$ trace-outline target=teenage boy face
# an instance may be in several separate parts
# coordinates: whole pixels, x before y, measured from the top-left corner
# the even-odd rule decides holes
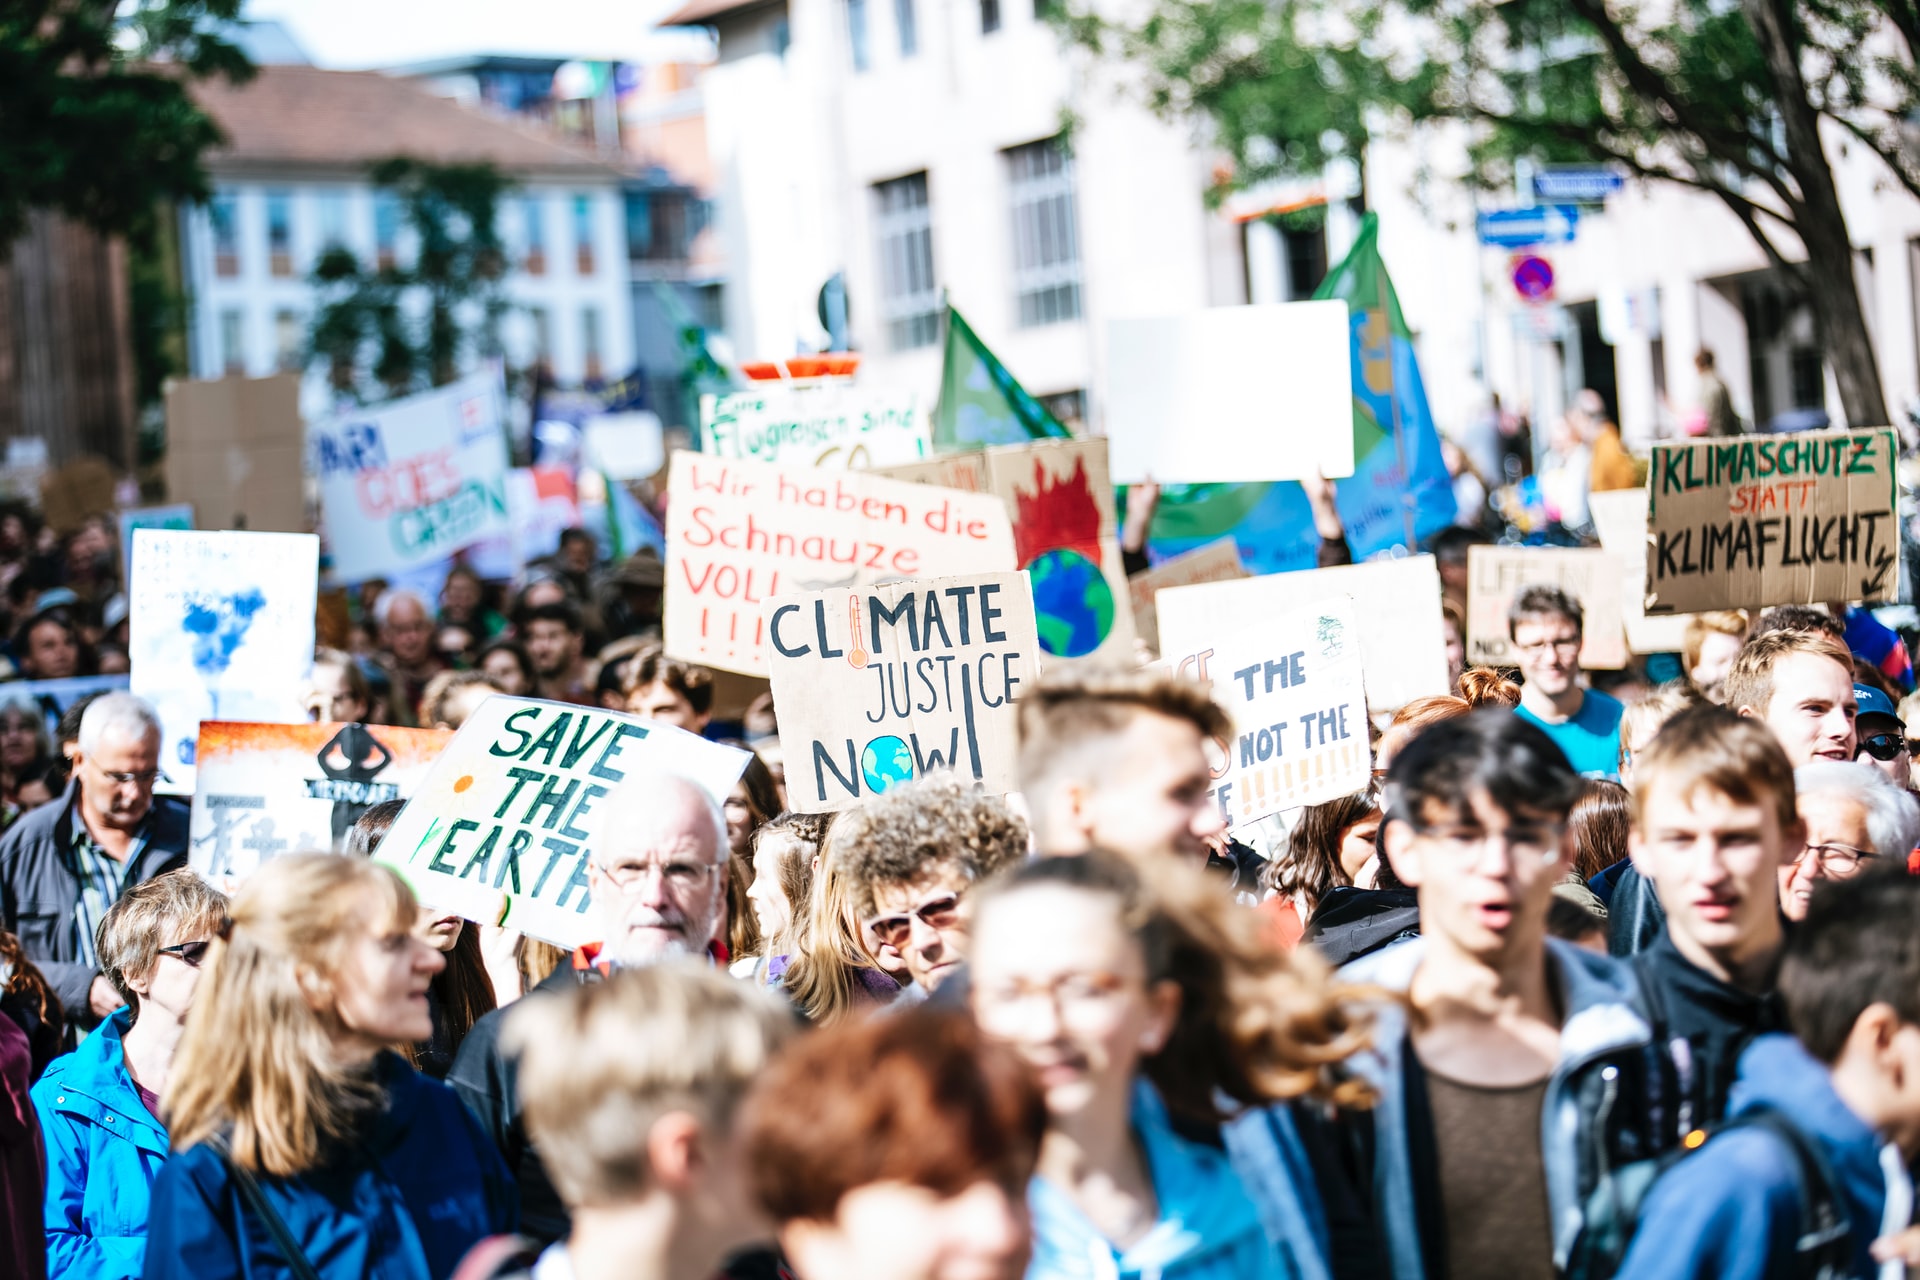
[[[1706,783],[1685,787],[1656,778],[1645,791],[1637,823],[1630,834],[1629,851],[1636,870],[1654,884],[1676,947],[1691,961],[1710,971],[1725,969],[1779,943],[1779,871],[1801,847],[1802,824],[1783,825],[1769,797],[1758,803],[1741,803]]]
[[[1544,695],[1557,696],[1570,690],[1578,679],[1581,626],[1576,620],[1556,615],[1542,615],[1517,622],[1512,629],[1512,642],[1518,663],[1527,685],[1536,686]]]
[[[1855,754],[1857,702],[1853,693],[1852,673],[1831,658],[1809,653],[1788,653],[1781,656],[1773,668],[1773,695],[1760,717],[1775,736],[1795,769],[1815,759],[1853,760]],[[1744,714],[1752,714],[1751,708],[1734,708]]]
[[[1572,842],[1563,816],[1527,810],[1508,814],[1481,788],[1458,810],[1428,802],[1416,823],[1393,821],[1385,838],[1389,859],[1398,877],[1418,891],[1422,930],[1471,955],[1494,959],[1514,949],[1541,944],[1554,884],[1564,877],[1572,857]]]

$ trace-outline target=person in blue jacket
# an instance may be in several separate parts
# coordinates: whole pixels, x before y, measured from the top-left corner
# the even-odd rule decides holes
[[[227,899],[189,869],[179,869],[134,886],[111,907],[97,928],[96,949],[100,969],[126,1003],[70,1054],[55,1060],[31,1091],[48,1151],[45,1223],[50,1273],[73,1280],[132,1280],[141,1274],[147,1234],[150,1188],[168,1152],[168,1136],[159,1108],[186,1016],[195,998],[207,950],[227,918]]]
[[[1289,1131],[1277,1145],[1292,1157],[1242,1160],[1243,1146],[1221,1130],[1230,1110],[1256,1118],[1264,1134],[1291,1119],[1278,1100],[1337,1094],[1326,1070],[1365,1043],[1343,1016],[1322,968],[1262,946],[1258,922],[1193,869],[1141,864],[1099,851],[1027,863],[985,890],[975,912],[970,1001],[983,1032],[1012,1046],[1036,1070],[1045,1093],[1049,1122],[1028,1196],[1034,1239],[1026,1280],[1325,1280],[1333,1271],[1329,1216],[1298,1134]]]
[[[1740,1056],[1726,1124],[1664,1173],[1648,1193],[1618,1280],[1713,1277],[1719,1280],[1781,1280],[1817,1274],[1870,1278],[1881,1274],[1874,1243],[1905,1232],[1915,1199],[1909,1169],[1920,1149],[1920,896],[1920,882],[1901,867],[1825,883],[1812,896],[1806,917],[1788,937],[1779,983],[1793,1035],[1774,1033],[1757,1037]]]
[[[175,1153],[154,1183],[144,1276],[149,1280],[298,1280],[448,1280],[471,1245],[517,1226],[515,1187],[497,1151],[450,1088],[417,1074],[396,1051],[431,1035],[427,988],[445,959],[414,933],[418,904],[404,881],[380,863],[314,853],[275,858],[252,877],[233,901],[230,929],[211,951],[208,972],[176,1060],[167,1102]]]

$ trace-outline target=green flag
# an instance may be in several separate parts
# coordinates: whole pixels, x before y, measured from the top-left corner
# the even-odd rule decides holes
[[[1019,444],[1050,437],[1068,438],[1071,434],[1037,399],[1030,395],[982,342],[953,307],[947,307],[946,338],[940,400],[934,419],[933,442],[937,451],[947,452],[968,450],[1003,444]]]

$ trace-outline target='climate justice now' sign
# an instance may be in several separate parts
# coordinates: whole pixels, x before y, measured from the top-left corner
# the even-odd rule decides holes
[[[667,653],[691,662],[752,675],[769,674],[763,605],[782,593],[863,588],[881,581],[1014,570],[1014,541],[1005,506],[998,498],[885,479],[860,472],[833,472],[739,460],[720,460],[685,451],[673,454],[668,505],[664,640]]]
[[[775,598],[767,606],[771,682],[788,759],[788,787],[792,806],[803,813],[848,808],[867,796],[935,770],[950,770],[1001,793],[1013,789],[1017,740],[1014,703],[1037,678],[1039,646],[1035,613],[1026,572],[925,579],[861,590],[803,593]]]
[[[748,754],[666,725],[598,709],[496,695],[481,702],[420,782],[379,848],[377,858],[406,876],[423,902],[480,923],[499,924],[568,948],[599,939],[588,907],[588,867],[601,835],[607,797],[624,782],[648,774],[674,774],[690,779],[722,803],[746,765]]]
[[[1881,428],[1656,444],[1650,457],[1646,612],[1650,615],[1829,601],[1889,602],[1897,595],[1899,545],[1893,432]]]

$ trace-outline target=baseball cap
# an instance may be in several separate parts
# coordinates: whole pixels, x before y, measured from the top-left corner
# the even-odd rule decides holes
[[[1858,708],[1858,719],[1863,720],[1870,716],[1884,717],[1891,720],[1902,729],[1906,727],[1904,722],[1899,716],[1893,703],[1883,691],[1875,687],[1862,684],[1854,684],[1854,692]]]

